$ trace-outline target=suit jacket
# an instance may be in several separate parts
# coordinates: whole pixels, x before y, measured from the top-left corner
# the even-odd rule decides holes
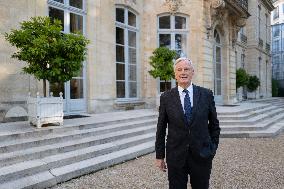
[[[212,161],[218,147],[220,131],[219,123],[217,116],[213,94],[211,90],[194,85],[193,86],[193,102],[192,115],[187,126],[184,119],[184,111],[180,99],[178,89],[177,87],[163,93],[160,98],[159,117],[157,127],[155,148],[156,152],[156,158],[161,159],[165,158],[165,150],[166,152],[166,160],[168,165],[177,166],[183,166],[190,149],[193,158],[194,158],[198,161],[204,161],[208,162]],[[166,143],[165,140],[167,127],[168,129]]]

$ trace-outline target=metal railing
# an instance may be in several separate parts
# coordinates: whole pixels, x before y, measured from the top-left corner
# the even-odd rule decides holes
[[[232,4],[236,4],[247,11],[248,11],[248,0],[227,0],[228,2]]]

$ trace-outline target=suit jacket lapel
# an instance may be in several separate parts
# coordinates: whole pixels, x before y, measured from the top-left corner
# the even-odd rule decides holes
[[[198,108],[198,104],[200,96],[200,91],[198,90],[198,86],[197,88],[194,84],[193,87],[193,103],[192,114],[192,118],[190,120],[190,125],[196,116],[195,115],[197,111]]]
[[[173,103],[176,107],[178,115],[180,116],[183,121],[184,121],[184,113],[183,108],[181,103],[179,94],[178,89],[179,88],[175,87],[172,92],[173,99]]]

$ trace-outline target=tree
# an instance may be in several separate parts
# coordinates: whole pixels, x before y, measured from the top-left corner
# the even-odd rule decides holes
[[[149,74],[155,78],[160,78],[160,80],[162,80],[166,82],[174,78],[173,61],[177,54],[176,53],[174,50],[171,50],[165,47],[158,47],[160,48],[156,48],[153,52],[153,54],[150,58],[150,64],[153,68],[153,69],[149,71]]]
[[[248,82],[246,86],[247,86],[248,91],[252,92],[256,90],[260,85],[260,82],[257,76],[249,76]]]
[[[12,54],[12,57],[27,63],[23,70],[24,73],[33,75],[38,80],[43,80],[43,93],[46,97],[46,81],[53,83],[62,83],[71,80],[73,77],[78,75],[82,67],[82,63],[85,59],[86,55],[87,47],[86,47],[89,42],[83,35],[78,33],[74,34],[68,34],[62,33],[61,20],[52,20],[48,17],[33,17],[28,21],[24,21],[20,23],[20,29],[12,29],[10,34],[5,33],[5,39],[12,45],[16,47],[18,51]]]
[[[236,88],[237,88],[247,85],[249,77],[250,76],[246,73],[245,69],[241,68],[239,68],[236,72]]]

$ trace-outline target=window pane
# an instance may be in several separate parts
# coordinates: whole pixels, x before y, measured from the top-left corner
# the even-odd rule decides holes
[[[184,57],[185,56],[182,50],[175,50],[176,52],[176,59],[181,58],[179,57]]]
[[[170,29],[170,16],[162,16],[164,17],[159,17],[159,29]]]
[[[171,89],[171,82],[167,82],[161,81],[160,84],[160,92],[165,92],[167,90]]]
[[[116,80],[125,80],[125,66],[126,65],[122,64],[117,63],[116,66]]]
[[[124,46],[122,46],[116,45],[116,61],[119,62],[124,62],[125,61],[124,52]]]
[[[83,98],[83,79],[71,79],[70,84],[70,95],[71,99],[76,99]]]
[[[186,35],[184,34],[175,34],[175,49],[181,49],[185,51],[186,47]]]
[[[217,63],[221,63],[221,48],[220,47],[216,47],[216,61]]]
[[[69,3],[69,5],[80,9],[83,9],[83,0],[70,0]]]
[[[185,17],[175,16],[175,29],[186,29],[186,18]]]
[[[61,21],[62,31],[64,31],[64,11],[62,10],[57,9],[50,7],[49,8],[49,16],[52,20],[57,19]]]
[[[221,79],[221,64],[216,64],[216,78]]]
[[[159,46],[161,47],[165,46],[163,47],[166,47],[170,49],[171,45],[171,35],[169,34],[159,34]]]
[[[65,100],[64,89],[64,83],[51,83],[50,86],[49,91],[52,92],[53,92],[53,96],[55,97],[59,97],[60,96],[59,93],[61,92],[63,93],[63,97]]]
[[[132,48],[129,48],[129,64],[136,64],[136,49]]]
[[[116,42],[117,44],[121,44],[124,45],[124,29],[117,27],[116,28]]]
[[[116,85],[117,89],[117,98],[124,98],[125,96],[125,82],[123,82],[117,81],[117,87]]]
[[[70,14],[70,32],[74,33],[75,32],[79,32],[83,33],[83,16],[78,15],[71,13]]]
[[[217,80],[217,95],[221,95],[221,80]]]
[[[136,15],[129,11],[128,12],[128,25],[136,27]]]
[[[129,65],[129,81],[136,81],[136,65]]]
[[[136,47],[136,32],[130,31],[128,33],[128,38],[129,46],[134,47]]]
[[[129,97],[133,97],[131,98],[136,97],[137,97],[137,83],[135,82],[130,82],[129,85]]]
[[[124,9],[118,8],[116,8],[116,21],[123,23],[124,23]]]

